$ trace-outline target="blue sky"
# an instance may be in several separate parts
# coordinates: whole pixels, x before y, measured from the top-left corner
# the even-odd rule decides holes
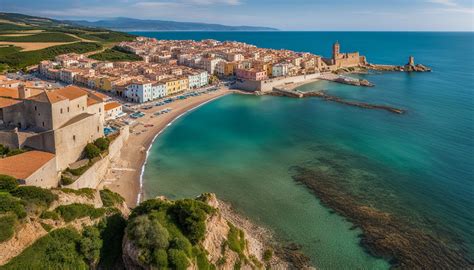
[[[7,12],[15,12],[61,19],[95,19],[115,17],[128,17],[146,19],[154,19],[216,23],[232,25],[246,25],[269,26],[285,30],[321,30],[325,31],[338,30],[405,30],[422,31],[426,30],[443,31],[474,31],[474,0],[321,0],[144,0],[4,0],[0,0],[0,11]]]

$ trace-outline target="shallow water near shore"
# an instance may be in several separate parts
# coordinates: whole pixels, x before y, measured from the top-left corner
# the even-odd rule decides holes
[[[361,230],[352,228],[352,224],[322,205],[315,196],[292,179],[291,167],[299,166],[340,177],[341,188],[347,190],[359,201],[406,220],[410,225],[452,240],[451,246],[464,252],[467,257],[474,258],[474,196],[473,179],[474,127],[473,92],[474,35],[470,33],[290,33],[283,32],[246,33],[167,32],[138,34],[170,39],[192,39],[213,38],[221,40],[239,40],[265,47],[283,48],[328,54],[330,43],[338,38],[344,51],[358,50],[374,63],[403,64],[409,54],[415,55],[415,60],[433,68],[433,73],[414,74],[394,73],[358,75],[376,84],[375,88],[363,88],[318,81],[299,88],[303,91],[323,90],[345,99],[388,105],[408,110],[405,115],[396,115],[381,111],[361,109],[328,102],[316,98],[298,99],[231,95],[215,100],[179,119],[160,136],[152,147],[144,175],[144,190],[147,197],[163,195],[173,198],[191,197],[203,192],[215,192],[221,198],[231,203],[238,211],[274,231],[277,238],[301,244],[304,252],[310,257],[315,265],[323,269],[359,268],[364,269],[385,269],[389,267],[387,262],[369,255],[359,244]]]

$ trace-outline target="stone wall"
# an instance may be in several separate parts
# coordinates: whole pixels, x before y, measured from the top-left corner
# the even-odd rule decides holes
[[[97,188],[102,180],[103,180],[110,166],[112,160],[120,157],[120,152],[124,144],[127,140],[129,136],[129,127],[125,125],[120,131],[120,135],[110,144],[109,148],[109,152],[107,156],[98,161],[76,180],[73,184],[62,187],[74,189],[89,188]]]
[[[271,91],[274,87],[283,85],[284,84],[297,83],[301,83],[306,81],[313,80],[319,78],[320,73],[316,73],[312,74],[302,75],[289,77],[275,78],[261,81],[243,80],[237,80],[235,87],[238,89],[248,91],[261,91],[266,92]]]
[[[45,188],[52,188],[57,187],[59,182],[60,174],[56,169],[56,157],[55,157],[45,164],[38,170],[31,175],[26,179],[26,185],[30,185]]]

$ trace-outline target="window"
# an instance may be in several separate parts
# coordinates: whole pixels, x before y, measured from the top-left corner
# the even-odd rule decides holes
[[[70,110],[68,106],[67,108],[67,112],[71,111]]]
[[[76,136],[74,134],[73,136],[73,140],[75,143],[76,140]]]
[[[43,128],[45,125],[44,120],[42,123]]]
[[[100,129],[98,125],[97,127],[97,131],[98,133]]]
[[[61,107],[60,111],[61,115],[63,113],[63,109]]]
[[[36,107],[35,105],[34,110],[37,111],[37,106]]]

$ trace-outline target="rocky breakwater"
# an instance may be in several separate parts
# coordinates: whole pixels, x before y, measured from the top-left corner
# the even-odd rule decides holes
[[[452,247],[449,239],[439,234],[436,234],[415,226],[408,221],[392,214],[376,208],[369,203],[362,203],[359,195],[354,194],[340,186],[341,179],[330,174],[324,170],[309,168],[301,166],[292,166],[290,171],[295,181],[305,186],[319,198],[321,202],[346,218],[362,230],[361,244],[375,256],[387,259],[392,265],[394,269],[473,269],[474,262],[469,260],[465,251]],[[338,171],[343,170],[339,166]]]
[[[364,67],[370,70],[381,71],[389,71],[408,72],[430,72],[433,70],[432,69],[424,65],[420,64],[415,64],[414,56],[410,56],[409,59],[408,63],[402,66],[392,65],[391,65],[368,64]]]
[[[337,78],[333,81],[336,82],[350,85],[367,87],[371,87],[375,86],[374,84],[365,79],[358,79],[346,77],[342,77],[342,76]]]

